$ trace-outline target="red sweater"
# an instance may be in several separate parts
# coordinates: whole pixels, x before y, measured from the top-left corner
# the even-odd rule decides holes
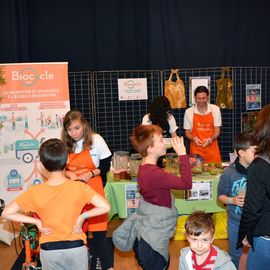
[[[172,174],[166,172],[162,169],[156,165],[149,164],[141,165],[138,172],[138,183],[140,192],[144,199],[146,201],[153,204],[166,207],[171,208],[171,194],[170,189],[187,190],[192,189],[192,176],[189,158],[186,154],[182,156],[179,156],[181,167],[181,177],[176,176]]]

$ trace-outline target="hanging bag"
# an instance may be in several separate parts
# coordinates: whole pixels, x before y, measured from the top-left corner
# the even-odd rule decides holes
[[[168,99],[170,102],[171,108],[173,109],[184,108],[186,107],[186,103],[185,88],[183,81],[180,78],[178,74],[179,69],[172,69],[168,80],[165,81],[165,95]],[[172,78],[175,73],[176,77],[176,81],[173,81]]]
[[[220,107],[222,109],[233,109],[233,100],[232,93],[233,81],[228,77],[229,76],[225,77],[226,71],[228,76],[229,71],[229,68],[227,67],[223,67],[222,70],[222,74],[221,79],[216,80],[217,88],[217,92],[216,105]]]

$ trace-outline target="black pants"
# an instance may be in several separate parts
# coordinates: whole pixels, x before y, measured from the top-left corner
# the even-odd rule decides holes
[[[113,254],[112,247],[109,247],[108,242],[106,236],[106,231],[100,231],[96,232],[92,232],[93,237],[92,241],[89,241],[90,256],[91,255],[92,256],[91,263],[91,270],[95,270],[96,268],[97,262],[97,258],[99,258],[101,264],[102,270],[106,270],[112,267],[113,267]]]
[[[152,249],[150,245],[145,241],[144,241],[142,237],[139,241],[136,237],[133,248],[135,253],[135,256],[137,260],[139,265],[145,270],[164,270],[168,269],[169,265],[169,261],[167,262],[159,253]]]

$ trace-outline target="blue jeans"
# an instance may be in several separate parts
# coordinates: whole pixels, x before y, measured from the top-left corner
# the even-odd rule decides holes
[[[235,265],[236,269],[238,269],[239,263],[240,258],[242,254],[242,248],[236,249],[236,246],[238,239],[239,224],[236,224],[228,220],[228,245],[229,245],[228,249],[228,253],[230,256],[234,265]]]
[[[247,270],[269,270],[270,268],[270,239],[265,239],[261,237],[255,237],[253,238],[254,244],[254,252],[251,247],[249,250],[247,261]]]
[[[169,262],[166,261],[164,257],[159,254],[159,253],[152,249],[152,248],[142,237],[139,241],[136,237],[133,248],[135,253],[135,256],[139,265],[141,266],[143,270],[167,270],[169,266]]]

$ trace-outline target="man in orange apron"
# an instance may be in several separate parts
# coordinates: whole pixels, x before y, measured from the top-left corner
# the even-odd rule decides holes
[[[204,86],[200,86],[195,89],[194,95],[196,104],[192,107],[188,108],[185,112],[184,119],[184,125],[185,133],[186,137],[190,140],[190,154],[198,154],[204,158],[204,162],[208,163],[213,162],[222,162],[221,157],[217,139],[220,134],[221,119],[221,115],[219,107],[215,105],[208,103],[209,95],[208,89]]]

